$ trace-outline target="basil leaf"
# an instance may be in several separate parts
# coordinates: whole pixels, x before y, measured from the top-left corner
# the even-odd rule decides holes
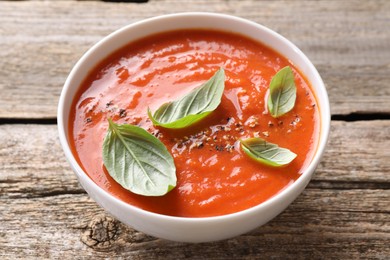
[[[224,89],[225,74],[223,68],[220,68],[214,75],[213,77],[199,87],[193,90],[189,93],[179,99],[172,102],[165,103],[152,114],[149,108],[148,111],[148,115],[154,125],[169,128],[183,128],[193,124],[205,117],[217,108],[221,101],[221,99]]]
[[[271,81],[269,88],[270,91],[268,99],[268,109],[273,117],[276,118],[281,116],[290,111],[294,107],[296,98],[296,88],[294,80],[294,75],[292,70],[288,65],[275,74]]]
[[[120,125],[113,123],[109,118],[109,128],[103,143],[103,162],[111,177],[123,187],[128,190],[134,193],[147,196],[161,196],[173,189],[176,185],[176,170],[172,156],[161,141],[142,128],[135,126],[126,124]]]
[[[272,166],[282,166],[288,164],[295,159],[297,155],[289,150],[285,148],[281,148],[277,145],[266,141],[260,138],[249,138],[244,140],[240,140],[243,151],[250,157],[254,159],[259,162]]]

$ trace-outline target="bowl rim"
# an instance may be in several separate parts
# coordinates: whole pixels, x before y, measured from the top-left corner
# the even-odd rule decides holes
[[[328,141],[330,129],[330,106],[327,91],[322,79],[317,70],[305,54],[294,44],[289,40],[280,34],[260,24],[247,19],[227,14],[208,12],[183,12],[181,13],[167,14],[141,20],[127,25],[118,29],[104,37],[87,50],[76,63],[69,74],[62,89],[58,104],[57,117],[57,124],[60,142],[63,150],[68,161],[79,180],[85,181],[89,185],[93,187],[99,194],[127,209],[150,217],[163,219],[169,221],[176,221],[196,223],[201,222],[219,221],[247,215],[268,207],[284,199],[286,195],[302,185],[306,186],[320,161]],[[318,86],[325,95],[320,96],[325,101],[319,106],[320,124],[320,133],[316,151],[308,166],[297,180],[280,191],[272,197],[261,203],[252,207],[236,212],[222,215],[203,217],[183,217],[166,215],[145,210],[124,202],[107,191],[94,182],[81,167],[71,151],[67,135],[65,130],[68,126],[64,124],[65,118],[69,116],[69,111],[64,110],[65,102],[71,102],[74,100],[67,100],[67,95],[71,87],[70,83],[75,76],[77,71],[82,67],[87,57],[92,54],[104,44],[110,41],[117,36],[135,27],[158,21],[162,19],[185,18],[193,16],[200,17],[211,17],[223,19],[228,19],[236,22],[249,24],[256,27],[287,45],[298,54],[311,71],[321,86]],[[318,92],[312,90],[318,102],[319,102]],[[271,48],[273,48],[262,41],[261,43]],[[167,29],[159,32],[171,31]],[[111,53],[116,51],[114,48]],[[279,53],[279,50],[273,49]],[[245,33],[241,35],[247,36]]]

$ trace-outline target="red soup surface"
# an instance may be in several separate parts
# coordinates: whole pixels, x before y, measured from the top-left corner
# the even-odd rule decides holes
[[[218,31],[200,30],[179,30],[154,35],[134,42],[115,52],[96,66],[82,84],[71,109],[69,128],[73,154],[90,178],[102,188],[121,200],[142,209],[166,215],[186,217],[203,217],[227,214],[250,208],[261,203],[274,196],[295,181],[310,163],[316,149],[319,135],[319,112],[315,97],[306,78],[294,66],[291,62],[273,50],[262,44],[240,35]],[[109,176],[102,162],[102,145],[108,126],[107,118],[112,118],[114,122],[138,125],[158,137],[165,145],[173,156],[177,171],[177,186],[165,196],[157,197],[150,197],[138,195],[124,189]],[[181,97],[213,76],[220,67],[224,67],[226,76],[224,92],[220,106],[206,118],[192,127],[182,130],[172,130],[154,127],[146,115],[148,106],[153,112],[164,103]],[[276,72],[287,65],[293,69],[297,91],[296,103],[292,111],[276,119],[268,113],[266,99],[270,81]],[[294,152],[298,155],[289,165],[282,167],[267,166],[254,161],[241,150],[238,139],[257,136]]]

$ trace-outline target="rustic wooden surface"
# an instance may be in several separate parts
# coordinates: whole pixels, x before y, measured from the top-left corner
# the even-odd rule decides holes
[[[68,258],[199,259],[310,258],[356,259],[360,258],[390,259],[390,145],[390,1],[286,1],[156,0],[141,4],[88,1],[70,1],[0,1],[0,245],[0,259],[37,258]],[[212,11],[236,15],[253,20],[274,29],[294,42],[308,55],[318,69],[328,88],[332,109],[332,127],[328,149],[312,181],[302,195],[285,211],[269,223],[247,234],[221,242],[197,244],[184,244],[157,239],[131,229],[116,221],[93,202],[79,185],[64,157],[58,141],[55,122],[57,101],[65,78],[76,61],[91,45],[112,31],[132,22],[157,15],[183,11]]]

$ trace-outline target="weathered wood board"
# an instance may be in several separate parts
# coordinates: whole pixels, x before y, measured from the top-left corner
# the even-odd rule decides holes
[[[0,207],[2,218],[2,230],[0,238],[0,254],[2,259],[28,258],[75,259],[92,257],[105,258],[131,257],[135,259],[181,259],[185,258],[196,259],[247,259],[262,258],[295,259],[310,258],[315,259],[332,257],[338,259],[377,258],[385,259],[390,253],[390,249],[386,246],[389,240],[388,212],[379,210],[384,207],[389,207],[389,193],[382,190],[341,190],[336,192],[329,190],[307,189],[290,207],[275,219],[266,225],[239,237],[219,242],[196,244],[186,244],[157,239],[135,231],[114,220],[110,217],[84,194],[60,195],[26,199],[22,198],[11,200],[0,198]],[[378,199],[382,199],[382,203],[375,204]]]
[[[386,0],[368,1],[351,0],[345,1],[254,1],[192,0],[188,1],[172,0],[160,1],[154,0],[144,4],[128,3],[108,3],[96,1],[77,2],[73,1],[28,1],[18,2],[0,1],[0,118],[55,118],[58,98],[66,78],[72,67],[87,49],[102,38],[120,27],[152,16],[185,11],[205,11],[218,12],[240,16],[262,24],[282,34],[303,50],[317,67],[328,88],[333,114],[366,113],[390,113],[390,88],[386,87],[390,81],[390,33],[388,26],[390,15],[390,2]]]
[[[223,258],[248,259],[256,257],[296,258],[319,258],[331,255],[336,258],[383,257],[390,254],[390,249],[386,246],[390,238],[389,216],[390,212],[390,177],[388,173],[390,169],[390,120],[362,122],[332,122],[332,130],[328,149],[312,181],[302,195],[284,212],[268,224],[240,237],[220,242],[193,245],[171,242],[153,238],[133,230],[114,220],[91,200],[80,186],[65,159],[57,138],[57,130],[55,125],[0,125],[0,132],[0,205],[0,254],[7,258],[19,257],[56,258],[64,255],[68,258],[84,256],[105,257],[132,257],[138,259],[152,258],[171,259],[188,257],[193,259],[206,258]]]
[[[0,1],[0,259],[97,258],[168,259],[256,259],[260,258],[297,259],[386,259],[390,257],[390,140],[390,0],[365,1],[354,0],[342,1],[325,1],[187,0],[153,0],[141,4],[67,0],[63,1]],[[247,234],[221,242],[197,244],[186,244],[157,239],[136,231],[118,222],[91,200],[81,187],[65,159],[58,140],[55,119],[58,99],[63,84],[72,67],[87,49],[107,34],[127,24],[153,16],[184,11],[209,11],[237,15],[265,25],[287,37],[306,53],[318,69],[328,87],[332,114],[339,119],[351,119],[348,115],[355,114],[357,121],[332,121],[330,139],[325,155],[308,187],[288,209],[269,223]],[[16,124],[19,122],[34,122],[37,124]],[[385,120],[363,120],[377,118]]]

